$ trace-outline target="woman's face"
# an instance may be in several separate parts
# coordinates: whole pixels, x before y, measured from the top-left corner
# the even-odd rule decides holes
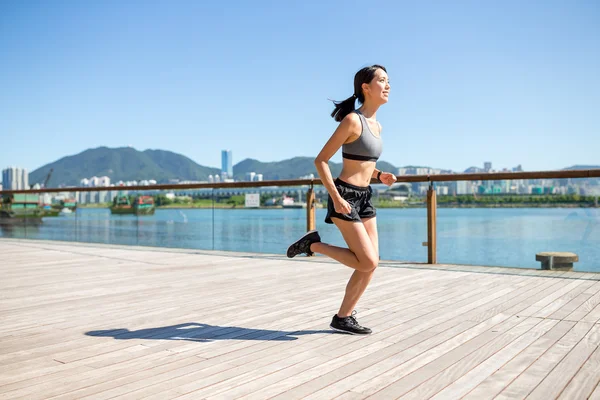
[[[365,98],[368,98],[376,103],[381,104],[387,103],[389,95],[390,87],[388,76],[386,72],[381,69],[376,69],[374,77],[369,84],[363,84],[363,93],[365,94]]]

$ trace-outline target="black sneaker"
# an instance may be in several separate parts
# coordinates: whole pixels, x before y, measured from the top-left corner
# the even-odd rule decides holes
[[[336,315],[334,315],[331,323],[330,328],[336,331],[356,335],[367,335],[372,333],[372,329],[359,325],[355,317],[357,311],[353,311],[352,315],[347,317],[341,318]]]
[[[310,244],[317,242],[321,242],[321,238],[316,230],[313,230],[308,232],[304,235],[297,241],[291,245],[289,247],[287,251],[287,257],[292,258],[300,254],[306,254],[312,256],[314,253],[310,251]]]

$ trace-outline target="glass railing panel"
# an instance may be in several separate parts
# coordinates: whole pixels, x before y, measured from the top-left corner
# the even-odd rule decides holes
[[[599,192],[597,179],[554,179],[547,180],[479,182],[457,185],[451,182],[436,183],[437,201],[437,262],[443,263],[514,267],[521,268],[540,268],[541,264],[536,258],[536,254],[542,252],[570,252],[578,255],[579,261],[574,264],[574,271],[600,271],[600,217],[597,206]]]
[[[212,218],[213,213],[212,206],[213,202],[212,195],[212,189],[195,189],[191,190],[172,190],[156,191],[146,194],[154,197],[155,211],[150,214],[138,213],[137,218],[136,229],[137,245],[177,248],[188,248],[208,250],[213,249]]]

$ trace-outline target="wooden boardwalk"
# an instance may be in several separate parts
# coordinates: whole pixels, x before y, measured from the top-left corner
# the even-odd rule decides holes
[[[288,260],[284,257],[254,254],[112,246],[90,244],[0,239],[0,399],[107,399],[112,398],[205,399],[429,399],[600,399],[600,274],[457,266],[383,263],[358,307],[358,320],[375,331],[368,338],[331,333],[327,325],[337,309],[351,270],[321,257]]]

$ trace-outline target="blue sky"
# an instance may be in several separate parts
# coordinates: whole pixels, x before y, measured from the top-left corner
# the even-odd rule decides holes
[[[275,1],[100,1],[0,1],[0,166],[16,165],[32,170],[60,158],[99,146],[162,149],[182,153],[202,165],[220,167],[221,149],[232,149],[234,164],[248,157],[271,162],[298,156],[315,156],[336,127],[329,99],[343,99],[352,94],[353,73],[364,66],[379,62],[387,67],[392,87],[390,100],[377,114],[383,126],[384,150],[381,158],[397,166],[423,165],[460,171],[490,160],[495,168],[522,166],[527,171],[557,169],[576,164],[600,164],[600,2],[539,0],[521,1]],[[341,161],[341,151],[332,160]]]

